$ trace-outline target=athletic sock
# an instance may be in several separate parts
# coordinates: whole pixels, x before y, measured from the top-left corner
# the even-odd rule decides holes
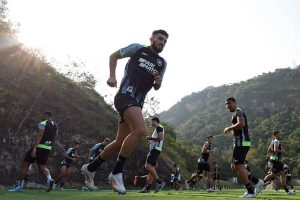
[[[254,194],[254,190],[253,186],[249,183],[245,185],[246,188],[248,192],[248,194]]]
[[[117,161],[117,162],[114,169],[112,173],[114,175],[121,173],[122,173],[123,169],[126,159],[124,156],[120,155],[119,154]]]
[[[106,161],[104,160],[99,156],[97,156],[99,157],[92,162],[93,163],[88,164],[87,168],[89,172],[95,172],[99,166],[101,166],[102,163]]]
[[[23,180],[19,180],[18,182],[18,186],[21,188],[25,187],[24,186],[24,182],[26,181]]]
[[[162,184],[162,181],[158,178],[156,181],[158,184]]]
[[[52,178],[50,174],[48,175],[47,176],[47,181],[53,180],[52,179]]]
[[[248,176],[249,181],[253,182],[255,185],[260,181],[255,177],[251,175]]]
[[[149,183],[146,187],[146,190],[150,190],[152,185],[150,184]]]
[[[289,192],[289,190],[287,186],[284,186],[284,190],[287,192]]]

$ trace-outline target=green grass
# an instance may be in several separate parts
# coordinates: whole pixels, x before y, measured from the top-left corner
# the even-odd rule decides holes
[[[119,200],[117,199],[126,200],[158,200],[174,200],[191,199],[195,199],[224,200],[228,200],[241,199],[238,197],[246,191],[244,190],[233,190],[218,192],[206,193],[208,192],[190,191],[172,191],[166,190],[156,194],[152,192],[147,194],[141,194],[134,190],[128,191],[126,195],[122,196],[107,190],[94,192],[87,192],[76,190],[54,191],[47,193],[43,190],[31,190],[27,189],[20,193],[11,193],[4,190],[0,190],[0,199],[3,200],[68,200]],[[287,196],[282,189],[281,191],[277,193],[274,191],[264,191],[263,194],[258,195],[257,199],[264,199],[268,200],[272,199],[276,200],[287,199],[300,199],[300,194],[293,196]]]

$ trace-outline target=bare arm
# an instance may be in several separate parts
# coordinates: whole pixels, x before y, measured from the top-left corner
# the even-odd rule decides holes
[[[274,152],[279,153],[285,152],[283,148],[281,149],[279,149],[279,146],[275,144],[274,147]]]
[[[202,151],[202,153],[210,153],[212,152],[208,149],[208,145],[206,142],[203,146]]]
[[[32,157],[36,157],[36,149],[42,138],[44,134],[44,130],[46,129],[39,129],[39,131],[35,139],[35,141],[34,145],[32,149],[31,155]]]
[[[34,147],[32,148],[36,148],[40,142],[44,134],[44,130],[46,129],[39,129],[38,134],[36,135]]]
[[[158,142],[164,139],[164,132],[160,132],[158,137],[156,138],[151,137],[147,137],[147,140],[151,140],[158,141]]]
[[[237,121],[238,121],[236,124],[229,127],[228,126],[228,131],[241,129],[245,127],[245,121],[243,117],[237,117]]]
[[[111,55],[109,59],[109,63],[110,73],[109,79],[107,80],[107,84],[111,87],[117,87],[117,83],[115,71],[116,71],[117,64],[117,60],[122,58],[119,50],[117,51],[112,54]]]

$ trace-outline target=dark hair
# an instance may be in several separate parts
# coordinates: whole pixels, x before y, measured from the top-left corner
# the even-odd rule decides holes
[[[233,97],[229,97],[229,99],[228,97],[226,101],[231,101],[236,102],[236,99]]]
[[[213,138],[213,137],[214,136],[210,135],[206,137],[208,138],[206,139]]]
[[[243,161],[246,163],[248,163],[248,160]]]
[[[44,115],[49,115],[47,116],[52,117],[52,112],[51,111],[47,111],[42,114]]]
[[[110,141],[110,139],[108,138],[106,138],[103,140],[109,143]]]
[[[154,30],[152,34],[153,35],[161,34],[167,37],[168,39],[169,35],[165,30],[160,29],[158,30]]]
[[[175,166],[173,167],[177,166],[176,162],[173,166]]]
[[[150,120],[155,121],[158,123],[160,123],[160,121],[158,117],[154,117]]]
[[[73,145],[77,145],[81,143],[80,142],[76,140],[76,141],[73,142]]]
[[[217,164],[217,162],[213,162],[213,165]]]
[[[274,136],[278,133],[280,133],[279,129],[278,131],[277,129],[273,134]]]

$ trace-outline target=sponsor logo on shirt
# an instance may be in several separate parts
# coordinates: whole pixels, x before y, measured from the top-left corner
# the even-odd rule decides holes
[[[139,66],[146,69],[147,71],[154,75],[158,74],[158,71],[154,68],[155,66],[156,65],[147,60],[143,58],[140,58],[138,61],[140,62]]]

